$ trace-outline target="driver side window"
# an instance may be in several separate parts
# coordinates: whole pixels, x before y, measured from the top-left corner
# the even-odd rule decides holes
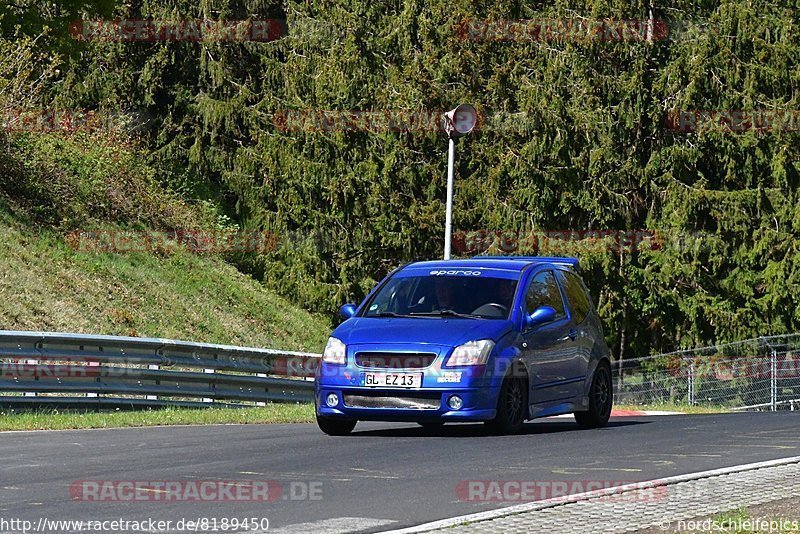
[[[543,271],[535,276],[532,280],[528,288],[525,301],[526,313],[530,314],[540,306],[552,306],[555,310],[559,319],[566,315],[561,293],[552,271]]]
[[[410,305],[409,300],[414,291],[415,287],[413,278],[397,278],[390,281],[386,288],[374,299],[368,311],[368,315],[376,315],[385,312],[406,313]]]

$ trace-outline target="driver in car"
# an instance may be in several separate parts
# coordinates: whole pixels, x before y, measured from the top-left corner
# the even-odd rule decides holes
[[[456,305],[454,292],[453,288],[453,284],[442,278],[437,278],[434,282],[434,290],[435,302],[431,311],[449,310],[453,310]]]
[[[412,313],[428,313],[446,310],[454,310],[457,305],[454,284],[442,278],[435,278],[433,281],[433,287],[415,304],[411,306],[409,311]]]

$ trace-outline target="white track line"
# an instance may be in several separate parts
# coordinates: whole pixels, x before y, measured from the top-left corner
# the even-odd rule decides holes
[[[616,412],[612,411],[611,416],[613,418],[628,417],[651,416],[681,415],[689,415],[683,412],[663,411],[638,411],[624,410],[621,412]],[[570,413],[568,414],[564,414],[542,418],[543,420],[552,419],[572,419],[574,416]]]
[[[384,527],[397,521],[392,520],[348,517],[341,517],[312,522],[290,525],[273,529],[271,528],[265,532],[280,534],[316,534],[323,532],[330,534],[344,534],[354,532],[360,532],[369,529]]]

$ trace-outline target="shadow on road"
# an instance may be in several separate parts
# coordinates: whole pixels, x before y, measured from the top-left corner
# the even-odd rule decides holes
[[[484,424],[450,424],[435,428],[425,428],[418,426],[406,426],[395,428],[366,429],[362,430],[357,426],[352,435],[357,436],[404,437],[450,437],[454,438],[475,437],[499,437],[490,432]],[[592,432],[592,430],[581,429],[577,424],[571,421],[537,421],[524,424],[522,431],[516,436],[572,432]],[[604,429],[633,425],[648,424],[649,421],[610,421]],[[594,431],[602,431],[602,428]],[[505,436],[511,438],[515,436]]]

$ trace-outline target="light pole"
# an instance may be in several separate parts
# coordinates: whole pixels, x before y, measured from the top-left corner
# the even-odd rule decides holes
[[[477,112],[474,107],[468,104],[462,104],[443,115],[443,128],[449,139],[448,160],[447,191],[445,233],[444,259],[449,261],[451,252],[452,214],[455,148],[455,140],[470,133],[474,128],[477,122]]]

